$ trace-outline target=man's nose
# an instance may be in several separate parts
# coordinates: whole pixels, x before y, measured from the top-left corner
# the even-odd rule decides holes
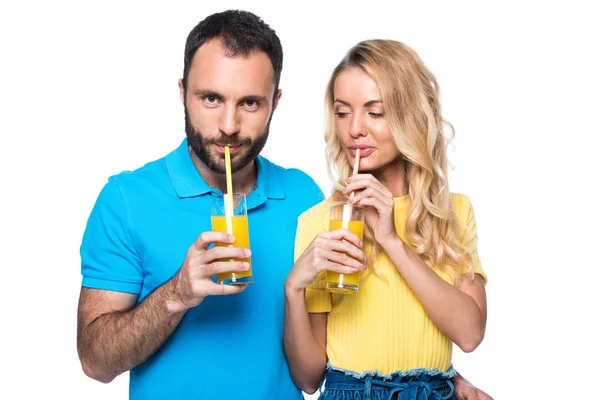
[[[230,136],[239,133],[240,129],[240,124],[238,112],[236,105],[226,105],[220,117],[218,129],[224,134]]]

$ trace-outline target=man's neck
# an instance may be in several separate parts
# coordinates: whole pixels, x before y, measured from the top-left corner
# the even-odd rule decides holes
[[[242,193],[247,196],[254,188],[256,186],[257,174],[257,168],[255,160],[246,166],[232,175],[232,188],[234,193]],[[218,189],[224,193],[227,191],[226,182],[226,175],[214,172],[204,163],[198,158],[194,151],[188,148],[192,160],[197,170],[206,183],[213,188]]]

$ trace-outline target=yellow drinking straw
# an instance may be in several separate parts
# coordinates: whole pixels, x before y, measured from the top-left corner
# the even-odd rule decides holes
[[[351,218],[351,210],[349,204],[344,204],[342,213],[342,228],[348,229],[349,222]],[[360,149],[357,148],[356,151],[353,169],[352,175],[356,175],[358,173],[360,157]],[[350,201],[354,196],[354,191],[352,191],[349,197]]]
[[[230,149],[228,145],[224,147],[225,160],[226,174],[226,178],[227,192],[224,197],[225,210],[226,220],[226,225],[228,234],[233,234],[232,222],[233,212],[233,201],[232,178],[231,168]]]

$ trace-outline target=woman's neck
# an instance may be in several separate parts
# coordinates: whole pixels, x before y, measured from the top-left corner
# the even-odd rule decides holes
[[[372,172],[373,176],[383,184],[386,188],[392,192],[393,197],[401,197],[408,194],[408,186],[406,183],[406,161],[400,157],[392,162],[377,170]]]

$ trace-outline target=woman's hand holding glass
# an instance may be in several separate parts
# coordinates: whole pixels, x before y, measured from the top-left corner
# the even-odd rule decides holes
[[[362,250],[362,243],[357,235],[346,229],[339,229],[332,231],[319,233],[298,259],[287,278],[285,285],[287,290],[299,291],[303,290],[315,281],[321,271],[326,270],[345,274],[349,274],[366,269],[365,265],[366,257]]]

